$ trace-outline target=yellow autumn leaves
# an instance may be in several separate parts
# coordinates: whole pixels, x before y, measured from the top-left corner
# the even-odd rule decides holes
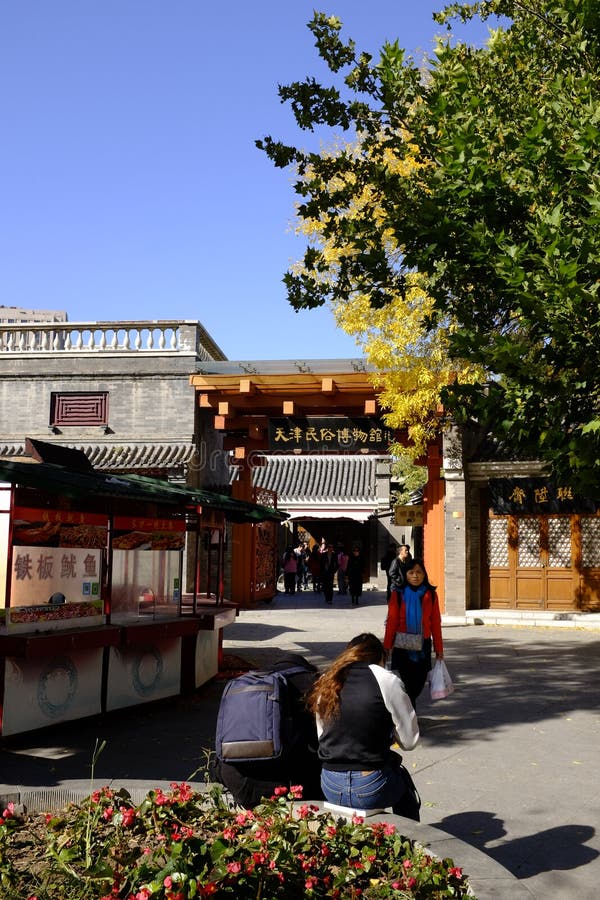
[[[433,303],[426,291],[426,273],[408,273],[402,293],[389,288],[387,305],[374,309],[367,285],[356,284],[349,298],[331,303],[335,319],[340,328],[354,337],[374,369],[373,379],[388,426],[406,432],[408,441],[402,453],[414,461],[423,454],[429,441],[435,437],[443,423],[440,413],[440,390],[452,379],[468,382],[479,380],[481,371],[449,356],[447,339],[453,324],[449,322],[430,327]],[[353,172],[349,170],[344,175],[336,174],[325,187],[329,195],[353,187],[345,207],[336,209],[335,218],[341,222],[354,219],[369,223],[372,247],[382,248],[394,267],[401,266],[402,250],[395,241],[383,200],[375,185],[367,184],[360,187]],[[343,240],[344,228],[331,229],[332,215],[323,213],[318,217],[304,217],[297,223],[297,232],[304,235],[320,251],[322,264],[317,275],[313,269],[310,274],[326,283],[335,281],[342,261],[363,252],[357,242]],[[404,142],[410,153],[401,159],[395,156],[389,146],[376,148],[378,165],[382,165],[393,175],[408,179],[418,177],[419,166],[410,152],[410,145]],[[344,144],[322,152],[323,159],[343,153],[359,160],[366,151],[361,141],[351,144]],[[292,268],[295,275],[304,273],[303,263],[298,263]],[[309,169],[303,177],[308,181],[316,174]]]

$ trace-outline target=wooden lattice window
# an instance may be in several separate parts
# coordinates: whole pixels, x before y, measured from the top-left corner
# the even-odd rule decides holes
[[[51,397],[50,420],[50,426],[104,426],[108,424],[108,392],[93,392],[73,393],[52,393]]]

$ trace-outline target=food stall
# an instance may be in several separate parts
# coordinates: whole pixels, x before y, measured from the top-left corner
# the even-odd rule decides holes
[[[0,661],[1,735],[9,735],[170,696],[198,687],[217,673],[222,627],[235,618],[236,608],[223,598],[223,543],[226,521],[251,523],[283,516],[275,510],[201,490],[192,490],[142,476],[119,476],[94,471],[83,453],[38,441],[27,441],[28,458],[0,461]],[[196,584],[190,597],[183,592],[183,551],[194,554]],[[201,570],[199,549],[209,537],[209,572]]]

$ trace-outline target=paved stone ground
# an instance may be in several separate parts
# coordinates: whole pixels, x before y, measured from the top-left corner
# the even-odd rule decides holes
[[[422,738],[414,752],[404,754],[423,798],[422,823],[438,827],[483,851],[517,876],[526,895],[538,900],[595,899],[600,896],[600,837],[598,830],[600,799],[598,752],[600,732],[600,631],[563,627],[445,626],[446,661],[457,688],[447,700],[432,702],[424,693],[418,702]],[[72,779],[88,779],[96,739],[108,741],[95,767],[95,784],[136,779],[153,785],[174,780],[200,780],[205,751],[213,746],[215,722],[223,682],[215,681],[189,696],[7,739],[0,745],[0,796],[16,789],[38,791],[67,784]],[[272,603],[244,611],[224,631],[224,649],[227,656],[238,656],[259,667],[284,650],[300,652],[320,666],[326,665],[354,635],[366,630],[382,635],[386,598],[380,593],[365,594],[359,608],[351,608],[348,598],[335,596],[333,607],[326,607],[321,596],[309,592],[289,597],[280,594]]]

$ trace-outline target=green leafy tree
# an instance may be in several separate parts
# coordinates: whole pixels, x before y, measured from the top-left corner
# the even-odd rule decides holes
[[[300,268],[285,275],[290,302],[297,308],[349,302],[361,294],[376,310],[404,295],[416,271],[433,306],[424,323],[430,329],[448,326],[448,357],[469,362],[487,373],[475,383],[458,378],[441,393],[457,421],[489,428],[512,452],[544,459],[562,481],[593,491],[600,490],[600,172],[599,7],[595,0],[486,0],[472,4],[454,3],[435,18],[449,27],[452,19],[503,17],[483,49],[440,39],[432,57],[418,65],[396,43],[385,44],[377,61],[340,38],[340,20],[318,13],[310,24],[318,51],[332,72],[334,85],[325,87],[309,79],[279,89],[282,100],[290,102],[299,126],[312,131],[326,126],[347,132],[362,148],[322,154],[284,145],[269,138],[258,142],[277,166],[296,166],[299,219],[320,219],[327,246],[340,248],[333,271],[322,247],[309,245]],[[348,215],[348,211],[367,188],[377,192],[380,215]]]

